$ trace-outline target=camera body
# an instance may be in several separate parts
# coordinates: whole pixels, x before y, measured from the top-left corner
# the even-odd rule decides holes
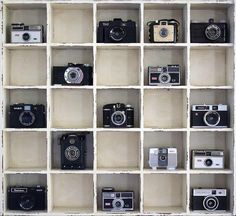
[[[136,24],[135,22],[131,20],[123,21],[123,20],[119,18],[116,18],[112,20],[114,21],[100,21],[99,24],[97,32],[97,42],[100,43],[136,43]]]
[[[150,148],[149,151],[149,166],[153,169],[161,168],[165,168],[169,170],[173,170],[177,168],[177,149],[175,148]]]
[[[218,105],[192,105],[191,116],[191,126],[194,128],[207,128],[211,127],[220,128],[225,128],[229,126],[229,113],[228,106],[226,105],[220,104]]]
[[[224,151],[220,150],[192,150],[192,169],[224,169]]]
[[[130,128],[134,127],[134,108],[130,105],[126,105],[122,103],[115,103],[113,104],[108,104],[103,106],[103,126],[107,128]]]
[[[102,210],[105,211],[123,212],[128,211],[133,211],[134,209],[134,192],[132,191],[122,191],[124,192],[119,191],[115,191],[114,188],[103,188],[102,191]]]
[[[194,43],[224,43],[228,42],[228,36],[227,27],[227,23],[225,22],[217,22],[219,23],[214,22],[214,19],[209,19],[209,22],[191,23],[190,26],[191,42]]]
[[[61,152],[61,169],[74,169],[81,170],[86,168],[86,164],[85,160],[86,154],[86,135],[84,134],[75,133],[71,133],[69,134],[65,134],[60,138]]]
[[[30,187],[16,186],[11,186],[8,188],[7,197],[7,208],[10,210],[34,211],[37,210],[46,210],[47,208],[47,192],[45,187],[41,186]]]
[[[27,26],[23,24],[25,23],[14,23],[12,24],[11,25],[11,43],[43,43],[44,34],[44,30],[43,25],[29,25]]]
[[[227,189],[205,189],[199,188],[201,189],[192,189],[192,210],[195,211],[204,211],[211,212],[224,211],[228,210],[228,203],[229,195]]]
[[[55,85],[93,85],[93,67],[87,64],[78,64],[68,63],[68,65],[67,67],[61,66],[54,66],[53,69],[52,84]]]
[[[176,43],[178,40],[178,31],[179,23],[177,20],[173,19],[163,19],[161,20],[151,21],[146,24],[149,26],[149,41],[152,43]]]
[[[149,85],[157,86],[170,85],[170,86],[175,85],[180,85],[180,66],[178,65],[168,65],[164,67],[156,66],[158,67],[148,67],[148,81]]]
[[[39,104],[35,105],[31,104],[25,104],[22,103],[18,104],[10,105],[9,120],[9,127],[12,128],[45,128],[46,126],[46,120],[45,109],[44,105]]]

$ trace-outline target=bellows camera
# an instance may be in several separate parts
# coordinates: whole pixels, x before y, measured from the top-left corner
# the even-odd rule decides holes
[[[100,43],[135,43],[136,41],[136,24],[135,22],[131,20],[123,21],[122,19],[116,18],[112,20],[114,21],[100,21],[97,33],[97,42]]]
[[[149,151],[149,165],[152,169],[163,168],[170,169],[168,170],[176,169],[177,165],[177,149],[175,148],[150,148]]]
[[[134,210],[134,192],[132,191],[126,191],[122,192],[118,191],[114,191],[114,188],[103,188],[102,191],[102,210],[105,211],[115,211],[119,212],[132,211]]]
[[[78,64],[68,63],[68,65],[67,67],[61,66],[55,66],[53,67],[53,71],[52,84],[67,85],[92,85],[93,83],[93,70],[92,66],[85,64]]]
[[[60,140],[61,150],[61,169],[85,169],[86,165],[85,164],[86,142],[86,135],[84,134],[71,133],[71,134],[63,134]]]
[[[44,34],[44,30],[43,25],[29,25],[27,26],[23,24],[25,23],[18,23],[14,24],[11,24],[11,42],[14,43],[43,43]]]
[[[152,43],[176,43],[178,40],[178,31],[179,23],[177,20],[173,19],[161,19],[163,20],[151,21],[146,24],[149,26],[149,41]]]
[[[180,66],[178,65],[168,65],[164,67],[148,67],[148,81],[149,85],[155,85],[159,86],[166,85],[180,85]]]
[[[209,19],[209,22],[199,23],[191,23],[190,27],[191,41],[193,43],[223,43],[227,42],[228,36],[227,27],[227,23],[225,22],[220,22],[218,23],[214,22],[214,19]]]
[[[108,104],[103,106],[103,125],[104,127],[113,128],[130,128],[134,127],[134,108],[130,105],[126,105],[122,103],[118,103],[114,104]]]
[[[218,128],[222,127],[224,128],[229,126],[229,112],[228,107],[229,106],[220,104],[218,105],[194,105],[192,106],[191,115],[191,126],[194,127],[220,127]]]
[[[228,210],[228,203],[229,195],[227,189],[193,189],[192,192],[192,210],[195,211],[200,211],[204,210],[209,212],[220,211],[224,211]]]
[[[10,105],[10,109],[9,116],[10,117],[9,126],[11,128],[45,128],[46,126],[46,120],[45,109],[44,105],[39,105],[41,104],[35,105],[29,104],[25,104],[21,103],[23,104],[18,104]]]
[[[8,188],[7,199],[8,200],[7,205],[9,210],[18,210],[27,211],[42,210],[46,210],[47,208],[47,193],[45,187],[41,186],[31,187],[13,186]]]
[[[220,150],[193,150],[192,153],[192,168],[195,169],[224,169],[224,151]]]

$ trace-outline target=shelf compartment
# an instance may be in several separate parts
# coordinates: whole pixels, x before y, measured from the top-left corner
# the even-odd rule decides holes
[[[140,134],[137,132],[97,132],[97,166],[98,170],[106,170],[117,171],[136,170],[136,171],[140,169]],[[119,157],[114,157],[115,152],[119,153]]]
[[[74,213],[93,213],[93,193],[94,195],[93,186],[93,175],[89,174],[51,174],[51,196],[52,194],[51,201],[51,212],[55,213],[60,212],[69,213],[73,214]]]
[[[105,187],[114,187],[115,191],[134,191],[134,198],[135,196],[134,205],[134,211],[139,211],[140,207],[140,175],[138,174],[125,174],[121,173],[123,174],[98,174],[97,177],[97,210],[100,211],[102,210],[102,188]],[[107,212],[103,213],[103,215]]]
[[[57,43],[93,43],[93,5],[88,3],[72,4],[59,4],[54,3],[56,4],[52,4],[52,30],[51,34],[52,42]]]
[[[187,140],[187,136],[186,132],[144,132],[144,163],[143,165],[145,169],[149,169],[151,172],[152,170],[149,166],[148,162],[149,158],[149,148],[155,147],[156,148],[163,148],[172,147],[177,148],[177,163],[178,161],[177,169],[176,171],[180,169],[186,169],[187,153],[186,144]],[[164,172],[166,171],[165,169]]]
[[[144,191],[143,203],[144,213],[153,214],[153,213],[158,214],[172,213],[179,214],[186,212],[187,194],[186,175],[182,174],[144,174],[144,187],[143,191]]]
[[[93,90],[68,89],[52,89],[52,111],[51,113],[52,127],[57,128],[92,128],[93,126]]]
[[[97,81],[98,86],[125,86],[140,85],[140,47],[120,47],[122,46],[117,47],[102,47],[97,49],[96,65]]]
[[[78,133],[80,132],[72,131],[58,131],[56,132],[52,132],[51,135],[51,167],[53,171],[55,171],[59,169],[61,169],[61,152],[60,139],[62,135],[70,133]],[[71,172],[76,171],[80,172],[92,170],[93,168],[94,153],[93,140],[93,134],[91,131],[90,133],[86,135],[86,158],[85,156],[86,169],[84,170],[67,170],[65,171]]]
[[[8,156],[5,157],[4,170],[6,171],[10,170],[21,171],[42,171],[47,169],[47,149],[46,132],[4,132],[4,146],[5,152],[4,154]]]
[[[187,98],[185,90],[169,89],[159,89],[149,90],[149,89],[144,91],[144,127],[147,128],[169,128],[167,129],[174,128],[185,128],[187,123]]]

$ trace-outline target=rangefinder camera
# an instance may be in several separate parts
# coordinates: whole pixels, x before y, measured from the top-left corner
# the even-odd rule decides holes
[[[229,127],[229,113],[228,106],[226,105],[220,104],[218,105],[192,105],[191,116],[191,126],[194,128],[206,128],[211,127],[220,128],[224,128]]]
[[[192,150],[192,169],[224,169],[224,151],[220,150]]]
[[[149,166],[154,170],[158,168],[165,168],[169,170],[172,170],[177,168],[177,149],[175,148],[150,148],[149,151]]]
[[[133,211],[134,209],[134,192],[132,191],[115,191],[114,188],[107,187],[102,189],[102,210],[105,211],[123,212],[128,211]]]
[[[43,25],[24,25],[24,23],[14,23],[12,24],[11,25],[11,43],[43,43],[44,41],[44,30]]]
[[[177,20],[173,19],[160,19],[162,20],[151,21],[147,23],[147,24],[149,28],[149,41],[152,43],[176,43],[178,40],[178,33],[179,23]]]
[[[170,85],[168,86],[176,85],[180,85],[180,66],[178,65],[166,65],[168,66],[160,67],[161,66],[153,67],[148,67],[148,81],[149,85],[158,86]]]

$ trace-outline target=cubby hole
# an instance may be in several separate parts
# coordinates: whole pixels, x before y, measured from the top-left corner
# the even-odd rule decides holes
[[[194,131],[196,132],[191,132],[190,137],[190,154],[192,150],[203,150],[207,149],[214,150],[222,150],[224,151],[224,155],[225,169],[229,169],[232,170],[233,168],[233,158],[234,160],[233,151],[233,133],[231,132],[219,132],[221,131],[215,132],[198,132]],[[191,155],[191,162],[192,160],[192,153]]]
[[[4,153],[8,157],[4,157],[4,170],[9,171],[45,171],[47,168],[47,147],[46,132],[4,132],[4,136],[3,139],[5,152]]]
[[[26,25],[43,25],[44,27],[44,41],[46,41],[47,36],[47,13],[46,4],[5,4],[4,8],[5,14],[6,25],[5,34],[6,37],[5,40],[6,43],[10,43],[10,39],[11,25],[13,23],[23,23]]]
[[[143,205],[144,213],[151,214],[155,213],[162,214],[172,214],[170,213],[180,214],[186,212],[186,202],[187,196],[186,175],[182,174],[144,174],[143,191]]]
[[[174,64],[180,65],[180,81],[181,79],[180,85],[187,85],[187,62],[186,58],[187,54],[187,49],[182,47],[171,47],[173,48],[167,47],[169,48],[163,47],[151,47],[148,46],[144,47],[144,85],[149,85],[148,76],[148,67],[150,66],[154,67],[161,66],[161,67],[169,65]]]
[[[176,19],[180,24],[178,30],[178,43],[182,43],[187,42],[187,34],[186,30],[187,26],[187,4],[166,4],[162,3],[158,4],[154,3],[147,3],[145,4],[144,5],[144,24],[143,22],[144,30],[144,41],[145,43],[149,43],[149,28],[147,25],[148,22],[153,21],[164,19]]]
[[[5,48],[5,67],[4,82],[3,80],[5,86],[46,86],[47,82],[47,72],[46,47],[26,47],[22,48],[18,47],[14,47],[12,48]]]
[[[209,22],[209,18],[213,18],[215,22],[219,22],[218,23],[223,21],[227,22],[228,27],[229,31],[229,42],[233,43],[234,41],[234,22],[232,18],[234,14],[234,8],[233,4],[229,4],[225,3],[219,4],[214,3],[210,4],[204,4],[198,3],[200,4],[195,3],[197,4],[191,4],[191,6],[190,17],[192,22]]]
[[[186,128],[187,122],[187,96],[185,90],[161,89],[154,89],[150,90],[144,90],[144,127],[149,128],[169,128],[167,129],[176,128]]]
[[[60,140],[62,136],[62,135],[75,133],[76,134],[80,134],[80,132],[70,131],[57,131],[51,133],[51,168],[54,170],[60,170],[61,168],[61,149]],[[88,134],[86,134],[86,151],[85,158],[86,170],[91,170],[93,169],[94,153],[93,138],[93,134],[92,132],[88,132]]]
[[[121,173],[119,174],[98,174],[97,177],[97,209],[99,213],[104,213],[102,210],[102,189],[105,187],[112,187],[117,191],[123,191],[121,192],[129,191],[133,191],[134,193],[134,212],[132,213],[138,213],[140,210],[140,175],[138,174],[129,174]]]
[[[52,24],[51,41],[54,43],[93,43],[93,5],[86,3],[80,3],[78,4],[52,4]]]
[[[52,128],[93,128],[93,94],[92,90],[72,89],[52,89],[52,102],[51,107],[52,111],[51,114]]]
[[[103,89],[104,90],[98,90],[97,93],[97,127],[103,127],[103,106],[107,104],[118,103],[124,103],[125,105],[129,104],[130,105],[134,108],[134,127],[137,128],[140,126],[140,94],[139,90],[133,89],[111,89],[107,90]]]
[[[97,81],[97,85],[100,86],[104,85],[109,86],[136,86],[140,84],[140,47],[122,47],[99,47],[97,50],[96,65]]]
[[[18,103],[33,104],[33,105],[37,104],[41,104],[44,105],[46,111],[47,109],[47,103],[46,94],[46,90],[40,89],[11,89],[9,90],[5,90],[5,110],[4,116],[5,114],[5,119],[4,126],[5,128],[9,126],[9,115],[10,105],[12,105]]]
[[[234,108],[234,103],[233,90],[229,90],[209,89],[202,89],[200,90],[191,90],[190,97],[190,102],[191,106],[194,105],[201,105],[205,104],[210,105],[214,105],[223,104],[228,105],[229,114],[230,128],[234,127],[233,126],[234,112],[233,106]]]
[[[140,132],[97,132],[97,168],[100,170],[131,170],[131,171],[140,169]],[[114,156],[114,152],[116,152],[118,156]]]
[[[51,177],[51,198],[50,196],[51,202],[50,210],[54,213],[58,213],[62,212],[67,213],[93,213],[93,199],[94,195],[93,178],[93,174],[52,174]]]
[[[206,47],[198,48],[192,47],[190,53],[190,72],[191,70],[190,80],[191,86],[227,86],[232,87],[234,82],[234,77],[233,73],[234,69],[233,58],[233,48],[223,48],[225,47],[218,48]]]
[[[144,169],[151,169],[148,163],[149,159],[149,149],[152,148],[166,148],[170,147],[173,148],[177,148],[177,170],[186,169],[187,153],[186,145],[187,139],[187,137],[186,132],[145,132],[144,135],[144,165],[143,163]]]

